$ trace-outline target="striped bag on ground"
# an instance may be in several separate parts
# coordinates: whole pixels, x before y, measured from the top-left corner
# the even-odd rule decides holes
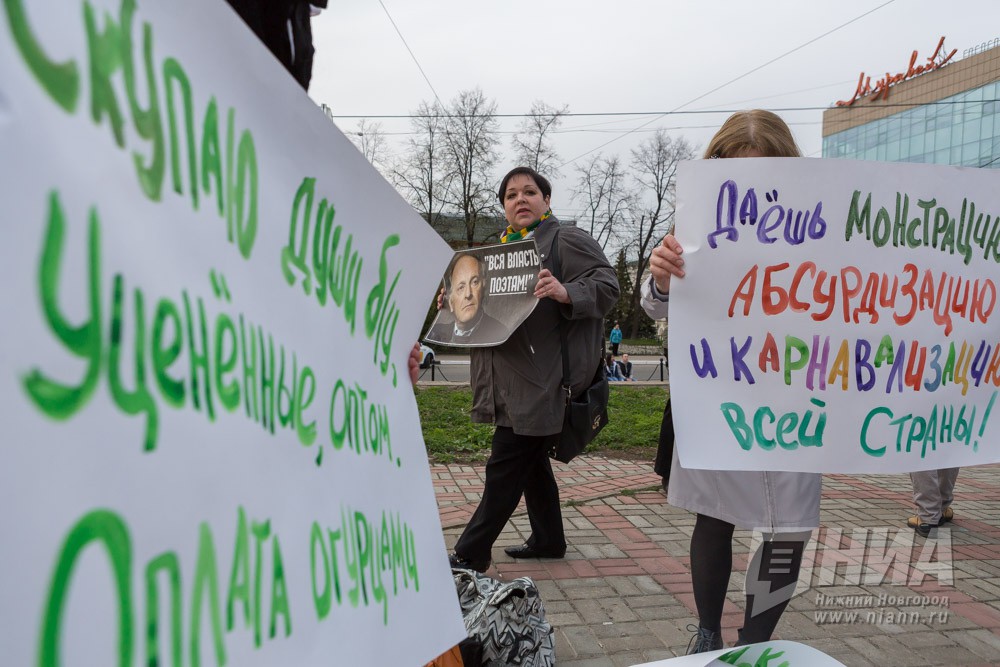
[[[552,626],[547,622],[538,589],[530,578],[524,577],[507,582],[502,582],[470,570],[454,569],[453,574],[468,635],[482,644],[484,665],[521,665],[527,667],[550,667],[555,664],[554,636]]]

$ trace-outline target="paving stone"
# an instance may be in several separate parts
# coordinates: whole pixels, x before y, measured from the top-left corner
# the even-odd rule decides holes
[[[647,528],[651,526],[650,522],[644,517],[639,515],[633,514],[629,514],[624,517],[634,526],[638,528]]]
[[[665,660],[683,655],[683,652],[677,653],[669,649],[665,649],[659,650],[651,649],[643,651],[643,656],[646,661],[649,662]]]
[[[554,627],[560,627],[574,625],[582,625],[584,621],[580,614],[574,611],[564,612],[552,612],[546,609],[546,620]]]
[[[604,580],[615,589],[616,593],[620,596],[631,596],[638,595],[642,592],[630,577],[608,577]]]
[[[639,620],[637,615],[622,599],[606,599],[601,601],[601,605],[612,622],[619,623]]]
[[[668,606],[676,604],[676,599],[670,594],[664,593],[656,595],[647,594],[643,595],[637,595],[626,597],[625,601],[631,609],[637,609],[655,606]]]
[[[559,587],[563,590],[564,594],[568,596],[568,591],[572,589],[583,588],[589,588],[598,585],[604,585],[603,580],[594,578],[574,577],[576,578],[561,580],[559,582]]]
[[[645,621],[675,619],[686,619],[689,623],[693,618],[692,612],[683,605],[676,602],[668,606],[661,605],[647,607],[635,608],[635,612],[639,618]]]
[[[607,612],[597,600],[579,600],[574,603],[574,608],[582,619],[584,623],[594,628],[596,633],[596,628],[611,620]]]
[[[608,653],[632,652],[644,649],[661,649],[665,647],[661,641],[654,636],[646,634],[644,635],[631,635],[620,637],[609,637],[601,640],[601,642]]]
[[[564,660],[558,660],[558,654],[557,656],[557,664],[561,667],[608,667],[609,663],[609,658],[605,656],[598,658],[592,658]]]
[[[856,665],[859,667],[869,667],[873,664],[861,654],[854,650],[844,642],[842,638],[832,638],[828,639],[816,639],[805,642],[814,648],[821,651],[847,665]],[[793,640],[795,638],[787,638]]]
[[[597,639],[603,643],[609,638],[618,637],[641,636],[650,634],[648,627],[645,623],[637,621],[627,622],[618,622],[606,621],[593,628],[594,634]]]
[[[567,598],[571,600],[596,600],[605,598],[616,595],[614,590],[611,586],[603,584],[591,584],[590,586],[575,588],[571,588],[566,591]]]
[[[574,656],[585,656],[604,655],[605,651],[598,641],[589,627],[583,626],[568,626],[562,630]]]
[[[793,611],[786,608],[775,631],[782,637],[795,637],[796,641],[830,637],[833,633],[829,628],[816,623],[812,612],[805,613]]]
[[[692,632],[687,629],[688,623],[678,620],[674,621],[664,620],[662,621],[647,621],[645,624],[648,628],[650,632],[662,641],[664,645],[673,648],[681,653],[686,652],[686,648],[692,636]]]
[[[549,580],[538,580],[534,582],[538,589],[542,599],[546,604],[546,608],[551,603],[565,600],[565,596],[562,591],[561,582]]]
[[[899,642],[883,636],[873,637],[847,637],[844,642],[878,665],[895,665],[928,664],[914,652]]]
[[[1000,636],[987,630],[980,630],[973,630],[967,633],[968,635],[976,638],[992,647],[994,651],[1000,653]]]
[[[576,652],[563,630],[558,627],[554,627],[555,651],[557,660],[557,664],[563,664],[563,660],[567,660],[577,657]]]
[[[542,598],[545,611],[547,616],[558,613],[565,613],[574,611],[572,604],[568,601],[564,600],[553,600],[552,598],[542,594]]]
[[[962,646],[981,658],[996,663],[1000,663],[1000,638],[988,631],[982,630],[972,630],[974,631],[948,633],[948,638],[957,644]]]
[[[913,649],[921,649],[934,646],[955,646],[955,641],[943,632],[923,630],[916,630],[909,628],[907,632],[897,635],[897,639]]]
[[[901,524],[912,511],[911,489],[907,475],[825,475],[820,527],[807,549],[798,588],[776,630],[775,637],[805,642],[847,665],[903,665],[1000,664],[1000,465],[963,469],[956,492],[956,521],[940,531],[937,541],[918,539]],[[507,579],[524,575],[536,580],[550,622],[554,625],[558,665],[632,665],[684,653],[696,615],[690,580],[689,546],[695,515],[668,505],[659,490],[620,495],[621,490],[658,484],[647,463],[582,456],[568,466],[555,466],[562,499],[572,502],[563,511],[569,549],[564,560],[515,561],[502,553],[503,546],[523,543],[531,529],[522,505],[494,546],[495,563],[489,574]],[[434,466],[432,471],[447,545],[453,546],[482,493],[482,466]],[[722,622],[724,639],[732,643],[742,622],[744,572],[751,551],[759,545],[761,536],[741,529],[734,534],[734,574],[730,577]]]
[[[959,665],[966,664],[981,663],[981,657],[964,646],[956,645],[951,646],[945,646],[923,647],[916,653],[925,664],[932,665]],[[910,651],[907,653],[912,656],[914,652]]]
[[[971,584],[983,592],[975,597],[980,600],[995,600],[1000,599],[1000,587],[993,580],[982,578],[978,575],[970,579]]]

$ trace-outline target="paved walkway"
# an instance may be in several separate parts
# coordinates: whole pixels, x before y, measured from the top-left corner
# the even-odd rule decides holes
[[[902,523],[911,512],[909,477],[905,475],[829,475],[824,478],[821,527],[808,547],[797,592],[778,627],[775,637],[808,643],[848,665],[1000,665],[1000,465],[962,469],[956,491],[955,522],[939,530],[938,540],[920,539]],[[529,530],[526,517],[519,511],[498,540],[490,575],[506,579],[529,575],[538,583],[550,622],[555,626],[558,665],[570,667],[630,665],[684,654],[691,633],[685,628],[696,620],[690,577],[688,546],[694,520],[691,514],[667,505],[649,464],[584,456],[567,466],[557,464],[569,548],[565,560],[514,561],[503,553],[502,547],[522,543]],[[452,547],[479,499],[482,487],[483,466],[432,466],[446,542]],[[737,531],[734,566],[723,622],[723,637],[730,646],[742,624],[743,578],[748,555],[756,546],[749,532]]]

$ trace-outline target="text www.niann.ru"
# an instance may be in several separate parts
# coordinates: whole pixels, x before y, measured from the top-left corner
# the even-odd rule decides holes
[[[814,612],[814,622],[818,625],[837,625],[854,624],[877,625],[939,625],[948,623],[950,611],[946,609],[916,611],[888,610],[879,610],[852,610],[846,611],[818,610]]]

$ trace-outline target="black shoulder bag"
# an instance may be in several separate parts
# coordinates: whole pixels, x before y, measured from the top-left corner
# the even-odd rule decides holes
[[[565,464],[584,451],[586,447],[608,423],[608,415],[609,385],[605,375],[604,365],[601,359],[597,359],[597,368],[590,386],[577,397],[573,398],[570,377],[570,364],[568,352],[568,344],[565,319],[560,316],[559,329],[563,367],[562,390],[565,394],[566,405],[563,428],[559,439],[550,449],[549,456]],[[561,282],[562,276],[558,245],[559,237],[558,228],[551,249],[553,275]]]

